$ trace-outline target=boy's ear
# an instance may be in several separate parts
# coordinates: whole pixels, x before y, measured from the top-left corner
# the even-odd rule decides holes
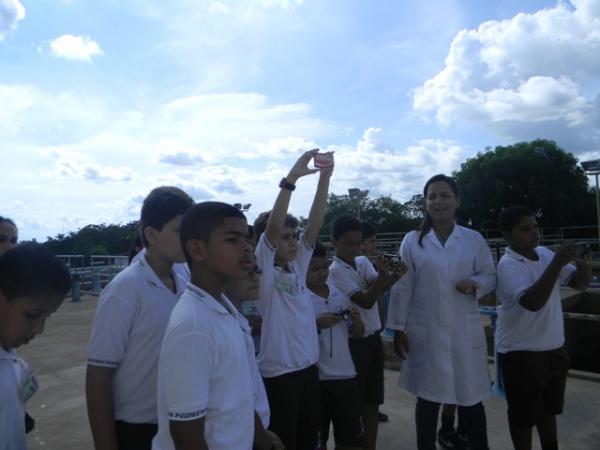
[[[143,230],[143,232],[144,236],[149,244],[153,245],[156,243],[158,231],[153,227],[151,226],[146,226]]]
[[[192,260],[197,261],[204,261],[207,255],[207,246],[205,242],[201,240],[195,239],[188,239],[185,243],[185,250],[186,254],[190,256]]]

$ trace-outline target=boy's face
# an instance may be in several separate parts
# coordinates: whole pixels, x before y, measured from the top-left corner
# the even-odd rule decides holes
[[[243,279],[232,279],[227,282],[224,288],[224,292],[231,300],[238,301],[247,301],[256,300],[259,298],[260,288],[260,270],[254,263],[253,266],[247,273]]]
[[[504,237],[508,244],[515,249],[530,250],[538,246],[539,242],[539,231],[537,221],[534,216],[523,216],[518,223],[510,232],[503,232]]]
[[[4,294],[0,291],[0,344],[8,348],[16,348],[29,342],[37,335],[43,332],[46,319],[54,312],[58,309],[64,299],[60,298],[59,299],[37,298],[25,296],[15,298],[9,301]]]
[[[7,251],[15,246],[17,242],[18,238],[18,231],[16,227],[7,221],[2,221],[0,224],[0,255],[4,254]]]
[[[349,263],[354,261],[355,258],[361,255],[362,232],[358,230],[356,231],[348,231],[342,234],[339,239],[333,240],[333,244],[337,256],[344,261]]]
[[[326,284],[329,272],[329,266],[328,262],[326,258],[316,256],[318,257],[312,257],[309,265],[309,269],[307,273],[307,284],[309,287],[314,286],[321,286]]]
[[[362,254],[369,256],[373,254],[375,249],[376,237],[377,236],[372,236],[368,238],[367,238],[362,241],[361,248]]]
[[[255,262],[251,246],[248,239],[248,234],[247,223],[245,219],[234,217],[236,218],[225,218],[222,224],[212,232],[201,256],[203,265],[212,271],[228,279],[241,280],[248,277],[248,272],[254,268]]]
[[[185,262],[185,257],[180,240],[179,233],[182,215],[178,215],[169,221],[165,223],[160,231],[150,227],[146,227],[151,229],[146,235],[150,245],[154,250],[164,258],[171,263],[180,263]]]
[[[298,241],[295,229],[287,226],[284,226],[280,234],[277,245],[277,249],[276,258],[284,261],[289,262],[294,260],[297,254],[298,245]]]

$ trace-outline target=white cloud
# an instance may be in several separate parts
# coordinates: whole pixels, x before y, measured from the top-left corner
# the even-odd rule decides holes
[[[104,165],[91,162],[89,156],[79,152],[61,149],[55,149],[50,151],[51,156],[56,160],[56,165],[60,175],[70,177],[79,177],[97,183],[131,181],[133,176],[132,171],[128,168],[113,167],[109,165]]]
[[[556,139],[560,144],[576,146],[572,150],[581,151],[585,146],[600,144],[599,98],[600,92],[600,50],[600,3],[596,0],[573,0],[571,5],[562,2],[553,7],[530,14],[521,13],[508,20],[484,22],[477,29],[460,31],[451,44],[444,69],[415,90],[413,96],[413,105],[416,110],[426,114],[433,113],[437,121],[446,126],[461,121],[481,122],[496,133],[517,140],[544,137]],[[546,128],[542,135],[534,134],[540,131],[537,124],[545,124]]]
[[[85,36],[76,36],[69,34],[64,34],[51,41],[50,44],[51,51],[54,56],[71,60],[90,62],[93,56],[103,55],[103,51],[98,43],[94,41],[89,37]]]
[[[420,192],[426,180],[435,174],[440,173],[450,174],[459,167],[467,155],[466,151],[455,142],[436,139],[422,139],[403,149],[395,148],[385,141],[384,132],[379,128],[367,128],[355,147],[339,146],[332,146],[327,150],[335,150],[335,186],[336,192],[345,192],[347,188],[354,187],[370,189],[373,195],[391,195],[398,200],[405,201]]]
[[[7,33],[15,29],[17,22],[25,18],[25,9],[19,0],[0,0],[0,42],[2,41]]]
[[[159,161],[162,163],[178,166],[183,166],[183,167],[196,165],[205,161],[205,160],[200,154],[200,153],[193,150],[187,149],[178,150],[176,146],[172,146],[171,149],[167,150],[159,155]]]
[[[248,159],[261,158],[285,158],[291,155],[297,155],[305,151],[318,147],[318,145],[312,141],[308,141],[300,137],[290,136],[290,137],[270,139],[269,141],[263,142],[248,142],[248,146],[252,149],[240,152],[240,157]]]

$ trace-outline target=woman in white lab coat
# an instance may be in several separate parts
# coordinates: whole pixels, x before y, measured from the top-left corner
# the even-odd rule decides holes
[[[425,218],[419,230],[408,233],[402,242],[400,254],[409,271],[392,289],[387,326],[395,330],[394,345],[398,354],[406,359],[400,374],[400,385],[417,396],[416,414],[417,446],[419,450],[434,450],[439,404],[456,404],[465,422],[470,448],[474,450],[487,450],[486,420],[482,402],[490,393],[490,382],[487,364],[487,347],[479,310],[478,299],[494,290],[496,286],[495,268],[490,249],[480,234],[455,223],[455,213],[460,201],[458,185],[453,179],[444,175],[437,175],[428,180],[424,188]]]

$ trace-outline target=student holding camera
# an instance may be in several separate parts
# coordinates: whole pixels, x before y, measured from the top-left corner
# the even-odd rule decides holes
[[[332,238],[335,254],[330,270],[330,280],[338,288],[356,305],[365,329],[363,337],[350,339],[350,349],[356,370],[363,411],[363,417],[365,425],[365,449],[375,449],[378,423],[378,408],[384,399],[383,370],[383,348],[380,334],[381,324],[377,301],[406,271],[407,267],[401,262],[392,268],[389,260],[381,255],[377,261],[377,271],[367,257],[361,255],[362,233],[362,222],[351,215],[342,215],[335,220],[332,229]]]
[[[493,291],[496,286],[495,268],[490,249],[481,234],[455,224],[455,212],[460,202],[458,185],[453,179],[444,175],[435,175],[424,186],[425,217],[419,231],[409,232],[403,240],[400,253],[403,261],[408,267],[408,273],[392,288],[387,323],[387,327],[395,330],[394,344],[396,352],[406,360],[400,374],[400,385],[417,396],[416,412],[417,446],[419,450],[435,450],[437,423],[440,404],[456,404],[464,419],[470,448],[474,450],[488,449],[485,414],[482,402],[490,393],[490,381],[487,364],[487,346],[479,311],[478,299]]]

